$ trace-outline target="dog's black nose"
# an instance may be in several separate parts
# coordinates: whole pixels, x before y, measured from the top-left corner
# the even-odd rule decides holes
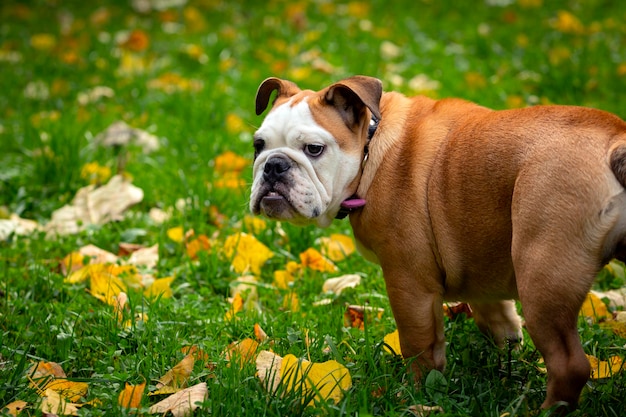
[[[279,180],[283,177],[284,173],[288,171],[291,167],[291,161],[283,156],[271,156],[266,162],[264,168],[264,172],[263,176],[264,180],[271,183],[275,182]]]

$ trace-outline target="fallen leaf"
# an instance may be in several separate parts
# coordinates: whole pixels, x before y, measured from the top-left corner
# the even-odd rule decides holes
[[[61,378],[59,379],[52,379],[45,383],[43,387],[40,387],[41,390],[52,390],[60,394],[63,398],[73,402],[75,402],[86,396],[89,388],[88,383],[83,382],[71,381]]]
[[[194,354],[188,354],[176,365],[163,376],[159,379],[156,385],[157,390],[150,393],[150,395],[167,394],[178,391],[186,386],[195,362]]]
[[[307,405],[313,405],[315,401],[326,401],[331,400],[337,403],[343,396],[343,392],[352,386],[350,373],[343,365],[333,360],[321,363],[314,363],[304,360],[299,360],[293,354],[288,354],[284,358],[267,351],[262,351],[257,357],[257,372],[262,383],[270,393],[275,393],[278,387],[282,386],[286,392],[301,392],[305,396],[309,393],[315,393],[315,398]]]
[[[35,380],[43,378],[51,377],[60,378],[66,378],[67,376],[60,365],[55,362],[51,362],[41,361],[32,365],[27,372],[27,374],[31,379]]]
[[[64,206],[52,213],[51,220],[44,227],[49,238],[57,234],[62,235],[77,233],[83,230],[88,226],[94,224],[101,225],[112,221],[121,220],[125,211],[131,206],[143,200],[143,191],[134,186],[120,175],[115,175],[106,185],[99,187],[90,185],[79,190],[70,204]]]
[[[303,266],[317,271],[324,272],[334,272],[338,269],[332,262],[323,256],[320,252],[313,248],[309,248],[300,254],[300,259]]]
[[[193,346],[185,346],[181,348],[181,352],[186,355],[190,354],[193,355],[193,356],[195,360],[207,362],[209,359],[209,355],[204,351],[196,345],[191,345]]]
[[[173,241],[178,243],[182,243],[184,239],[184,229],[181,227],[174,227],[167,230],[166,233],[169,239]]]
[[[150,269],[155,268],[158,262],[159,258],[159,244],[152,245],[154,246],[139,249],[133,252],[130,257],[125,263],[136,266],[144,267]]]
[[[624,366],[622,358],[618,356],[614,356],[610,357],[608,361],[603,361],[591,355],[586,355],[590,363],[591,367],[591,372],[590,379],[603,379],[611,377],[617,373],[622,371]]]
[[[68,402],[58,393],[48,388],[43,395],[43,399],[38,408],[40,410],[45,413],[60,415],[69,415],[78,416],[78,409],[81,405]]]
[[[430,406],[418,404],[419,405],[413,405],[408,408],[408,411],[413,415],[417,417],[426,417],[434,414],[438,414],[445,413],[442,407],[438,406]],[[502,417],[504,416],[499,416]]]
[[[200,406],[197,403],[204,401],[208,395],[208,389],[206,383],[203,382],[180,391],[151,406],[148,411],[151,414],[160,414],[164,415],[168,412],[171,412],[174,417],[182,417],[188,415]]]
[[[298,295],[294,292],[289,292],[291,293],[286,294],[283,300],[283,302],[282,307],[288,311],[295,312],[299,311],[300,309],[300,303]]]
[[[89,244],[80,248],[78,251],[71,253],[64,258],[61,263],[61,268],[64,275],[68,272],[75,271],[81,268],[85,265],[85,258],[89,258],[87,263],[92,264],[99,264],[116,263],[118,259],[117,255],[91,244]]]
[[[15,214],[11,214],[8,219],[0,219],[0,240],[6,240],[13,234],[18,236],[22,236],[30,234],[36,231],[41,229],[40,225],[35,221],[22,218]]]
[[[241,274],[250,272],[256,275],[260,274],[262,265],[275,254],[253,236],[242,232],[229,236],[225,241],[223,247],[223,252],[225,256],[231,260],[234,271]]]
[[[149,153],[158,150],[160,146],[159,138],[141,129],[134,128],[122,121],[116,121],[105,129],[105,130],[94,137],[94,142],[100,146],[109,147],[117,147],[133,145],[141,148],[144,153]]]
[[[341,234],[331,234],[330,237],[323,237],[318,240],[321,247],[321,253],[332,261],[338,262],[355,252],[355,244],[351,237]]]
[[[125,387],[120,393],[118,397],[118,403],[121,407],[126,408],[139,408],[142,399],[146,384],[145,380],[142,384],[133,385],[125,382]]]
[[[582,306],[580,311],[580,315],[581,315],[595,321],[599,321],[606,318],[610,316],[607,306],[604,303],[600,298],[592,293],[588,293],[586,298]]]
[[[260,326],[258,323],[255,323],[254,326],[254,332],[256,339],[260,342],[261,342],[265,341],[268,337],[266,333]]]
[[[130,255],[135,252],[141,249],[143,249],[146,247],[143,245],[135,243],[121,242],[118,245],[118,254],[116,254],[120,257],[124,257]]]
[[[244,301],[242,295],[238,293],[230,300],[231,306],[226,314],[225,319],[229,320],[235,317],[235,315],[243,310]]]
[[[204,251],[208,251],[211,246],[209,239],[205,234],[201,234],[196,238],[191,240],[186,243],[186,250],[189,257],[193,260],[197,259],[199,252]]]
[[[348,288],[354,288],[359,285],[361,281],[361,276],[354,274],[348,274],[339,277],[327,279],[324,283],[322,288],[323,292],[331,292],[337,295],[340,295],[342,291]]]
[[[378,308],[367,306],[349,305],[346,310],[344,314],[344,323],[346,327],[350,327],[362,329],[363,331],[364,327],[365,321],[372,322],[377,318],[380,319],[384,312],[384,308]]]
[[[19,400],[17,400],[6,405],[4,408],[0,409],[0,413],[6,410],[10,416],[17,416],[28,404],[27,402]]]
[[[626,286],[618,289],[601,292],[592,290],[591,293],[592,294],[600,299],[607,299],[610,307],[615,308],[626,308]]]
[[[166,277],[157,279],[148,287],[144,291],[144,296],[147,298],[161,297],[162,298],[171,298],[173,294],[171,287],[171,284],[176,277]]]
[[[246,339],[236,342],[231,343],[227,348],[225,352],[225,358],[232,362],[233,360],[238,361],[239,366],[241,367],[255,359],[257,350],[259,346],[258,342],[250,338],[246,338]]]
[[[281,371],[283,358],[272,352],[264,350],[257,355],[256,362],[257,374],[264,388],[271,394],[275,394],[280,385],[281,377]]]
[[[384,350],[395,355],[402,355],[400,344],[399,335],[398,330],[397,330],[384,336],[383,342],[385,343]]]

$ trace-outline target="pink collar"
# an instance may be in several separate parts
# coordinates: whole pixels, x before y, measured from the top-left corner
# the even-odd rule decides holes
[[[366,200],[359,198],[355,196],[352,196],[341,203],[340,209],[335,218],[342,219],[355,210],[364,207],[366,203]]]

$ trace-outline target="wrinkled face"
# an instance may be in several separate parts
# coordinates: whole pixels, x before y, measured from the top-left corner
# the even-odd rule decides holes
[[[333,107],[319,104],[314,95],[303,93],[275,106],[254,135],[255,156],[250,206],[252,212],[274,219],[285,220],[298,225],[316,224],[322,227],[328,226],[336,216],[342,201],[349,197],[355,192],[357,179],[359,175],[363,149],[356,134],[347,128]]]

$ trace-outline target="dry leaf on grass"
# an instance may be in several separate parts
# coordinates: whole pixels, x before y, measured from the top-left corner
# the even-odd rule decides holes
[[[624,366],[622,358],[618,356],[614,356],[610,357],[608,361],[603,361],[591,355],[586,355],[590,363],[591,367],[591,372],[590,379],[602,379],[609,378],[623,370]]]
[[[60,365],[54,362],[48,362],[42,361],[32,365],[27,374],[32,386],[42,392],[51,390],[62,396],[66,400],[74,402],[87,395],[89,385],[84,382],[77,382],[68,380],[66,375]]]
[[[593,321],[600,321],[611,316],[606,305],[598,296],[592,293],[588,293],[586,298],[582,306],[579,314],[590,319]]]
[[[116,175],[110,179],[106,185],[99,187],[92,185],[80,188],[71,203],[60,208],[52,213],[52,218],[44,228],[48,237],[58,234],[63,235],[77,233],[83,230],[88,226],[93,224],[100,225],[113,221],[121,220],[125,211],[131,206],[140,202],[143,198],[143,190],[134,186],[120,175]]]
[[[67,415],[78,416],[78,410],[81,405],[72,403],[65,400],[60,394],[53,390],[47,388],[43,395],[43,399],[39,405],[38,409],[45,413],[60,415]]]
[[[321,363],[314,363],[304,360],[299,360],[293,354],[288,354],[283,358],[269,351],[262,351],[257,357],[256,363],[259,379],[270,393],[275,393],[280,385],[287,392],[302,392],[304,396],[309,393],[315,393],[315,398],[307,405],[313,405],[315,401],[323,401],[332,400],[336,403],[343,397],[343,393],[352,386],[350,374],[346,368],[336,361],[332,360]]]
[[[373,322],[376,318],[380,319],[385,309],[368,306],[349,305],[344,314],[344,326],[349,327],[358,328],[362,330],[364,329],[365,321],[369,323]]]
[[[232,362],[234,360],[238,361],[239,366],[241,367],[255,359],[256,352],[259,346],[258,342],[250,338],[246,338],[246,339],[236,342],[231,343],[227,348],[224,354],[226,359]]]
[[[338,277],[327,279],[324,283],[322,288],[323,292],[331,292],[337,295],[340,295],[342,291],[348,288],[354,288],[360,284],[361,280],[361,276],[354,274],[346,274]]]
[[[309,248],[300,254],[300,259],[303,266],[308,268],[314,270],[322,272],[336,272],[337,268],[331,261],[323,256],[320,252],[313,248]]]
[[[5,406],[4,408],[0,409],[0,412],[7,411],[9,416],[17,416],[28,404],[27,402],[19,400],[10,403]]]
[[[102,146],[126,146],[131,144],[140,147],[144,153],[149,153],[156,150],[160,147],[159,139],[155,136],[143,130],[134,128],[133,128],[121,120],[110,125],[107,129],[100,133],[94,138],[94,142]]]
[[[193,370],[195,359],[193,353],[189,353],[176,365],[163,376],[161,377],[156,385],[157,390],[150,393],[150,395],[170,394],[179,391],[186,386],[189,378]]]
[[[321,247],[321,253],[326,257],[333,261],[338,262],[355,252],[355,245],[353,239],[349,236],[341,234],[331,234],[331,237],[323,237],[318,240]]]
[[[164,415],[168,412],[171,412],[174,417],[182,417],[189,414],[199,407],[198,403],[204,401],[208,395],[208,389],[206,383],[203,382],[191,387],[181,390],[150,407],[148,412],[151,414],[160,414]]]
[[[158,262],[159,258],[159,246],[160,245],[156,244],[150,247],[142,248],[134,251],[126,262],[128,264],[146,268],[151,269],[155,268]]]
[[[385,342],[384,350],[395,355],[402,355],[401,346],[400,348],[399,334],[397,329],[395,331],[384,336],[384,344]]]
[[[118,403],[121,407],[128,408],[138,408],[141,402],[145,388],[146,383],[145,380],[142,384],[132,385],[128,383],[125,383],[125,387],[120,393],[118,397]]]

